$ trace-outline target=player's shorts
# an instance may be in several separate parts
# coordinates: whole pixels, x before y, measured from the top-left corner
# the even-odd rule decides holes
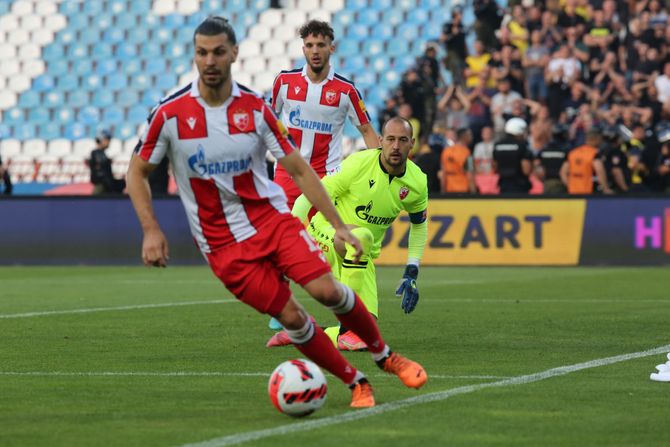
[[[277,315],[284,307],[292,295],[287,277],[302,286],[331,271],[323,255],[298,219],[288,214],[281,214],[265,223],[254,236],[241,242],[225,247],[206,255],[213,272],[237,298],[262,313]]]
[[[307,229],[323,252],[332,269],[334,276],[344,284],[351,286],[342,275],[344,259],[336,252],[334,245],[334,238],[335,230],[329,223],[312,221]],[[361,285],[358,290],[353,289],[359,296],[369,312],[378,317],[378,300],[375,265],[370,258],[365,265],[347,267],[350,268],[361,268],[363,275]]]

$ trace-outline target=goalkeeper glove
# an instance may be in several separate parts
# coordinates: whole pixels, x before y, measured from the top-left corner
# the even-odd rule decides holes
[[[398,297],[402,296],[401,307],[407,315],[415,309],[419,299],[419,294],[416,282],[418,275],[418,266],[410,264],[406,266],[403,277],[395,293]]]

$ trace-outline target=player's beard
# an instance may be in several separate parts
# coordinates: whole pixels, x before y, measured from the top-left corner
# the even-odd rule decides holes
[[[220,89],[227,81],[230,77],[231,70],[229,66],[227,70],[217,70],[215,73],[219,75],[217,81],[208,81],[206,77],[206,71],[201,75],[201,79],[204,85],[209,88],[214,89]]]

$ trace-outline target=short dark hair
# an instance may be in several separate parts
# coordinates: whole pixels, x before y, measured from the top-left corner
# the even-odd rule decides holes
[[[205,20],[198,25],[194,32],[193,38],[193,42],[195,45],[195,36],[199,34],[206,36],[213,36],[221,34],[226,34],[229,41],[232,45],[236,45],[237,43],[235,32],[232,26],[227,19],[219,16],[208,16]]]
[[[466,134],[471,133],[471,131],[469,127],[460,127],[456,132],[456,136],[458,140],[462,139]]]
[[[311,20],[303,25],[300,29],[299,32],[301,39],[304,39],[310,35],[318,36],[320,35],[328,38],[332,41],[334,41],[334,31],[332,27],[325,21]]]

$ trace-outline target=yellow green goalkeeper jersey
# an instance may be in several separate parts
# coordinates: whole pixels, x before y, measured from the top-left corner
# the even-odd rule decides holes
[[[374,236],[374,245],[370,254],[372,260],[379,256],[383,239],[387,229],[403,210],[409,213],[412,224],[425,222],[428,198],[427,185],[427,177],[416,164],[408,159],[405,173],[400,176],[390,176],[384,169],[380,161],[381,148],[364,150],[351,155],[343,161],[340,172],[323,178],[322,182],[342,219],[346,223],[368,228]],[[312,220],[315,226],[329,225],[322,213],[317,213]],[[296,207],[309,203],[301,196],[301,204],[296,203]],[[300,212],[293,213],[300,216]]]

